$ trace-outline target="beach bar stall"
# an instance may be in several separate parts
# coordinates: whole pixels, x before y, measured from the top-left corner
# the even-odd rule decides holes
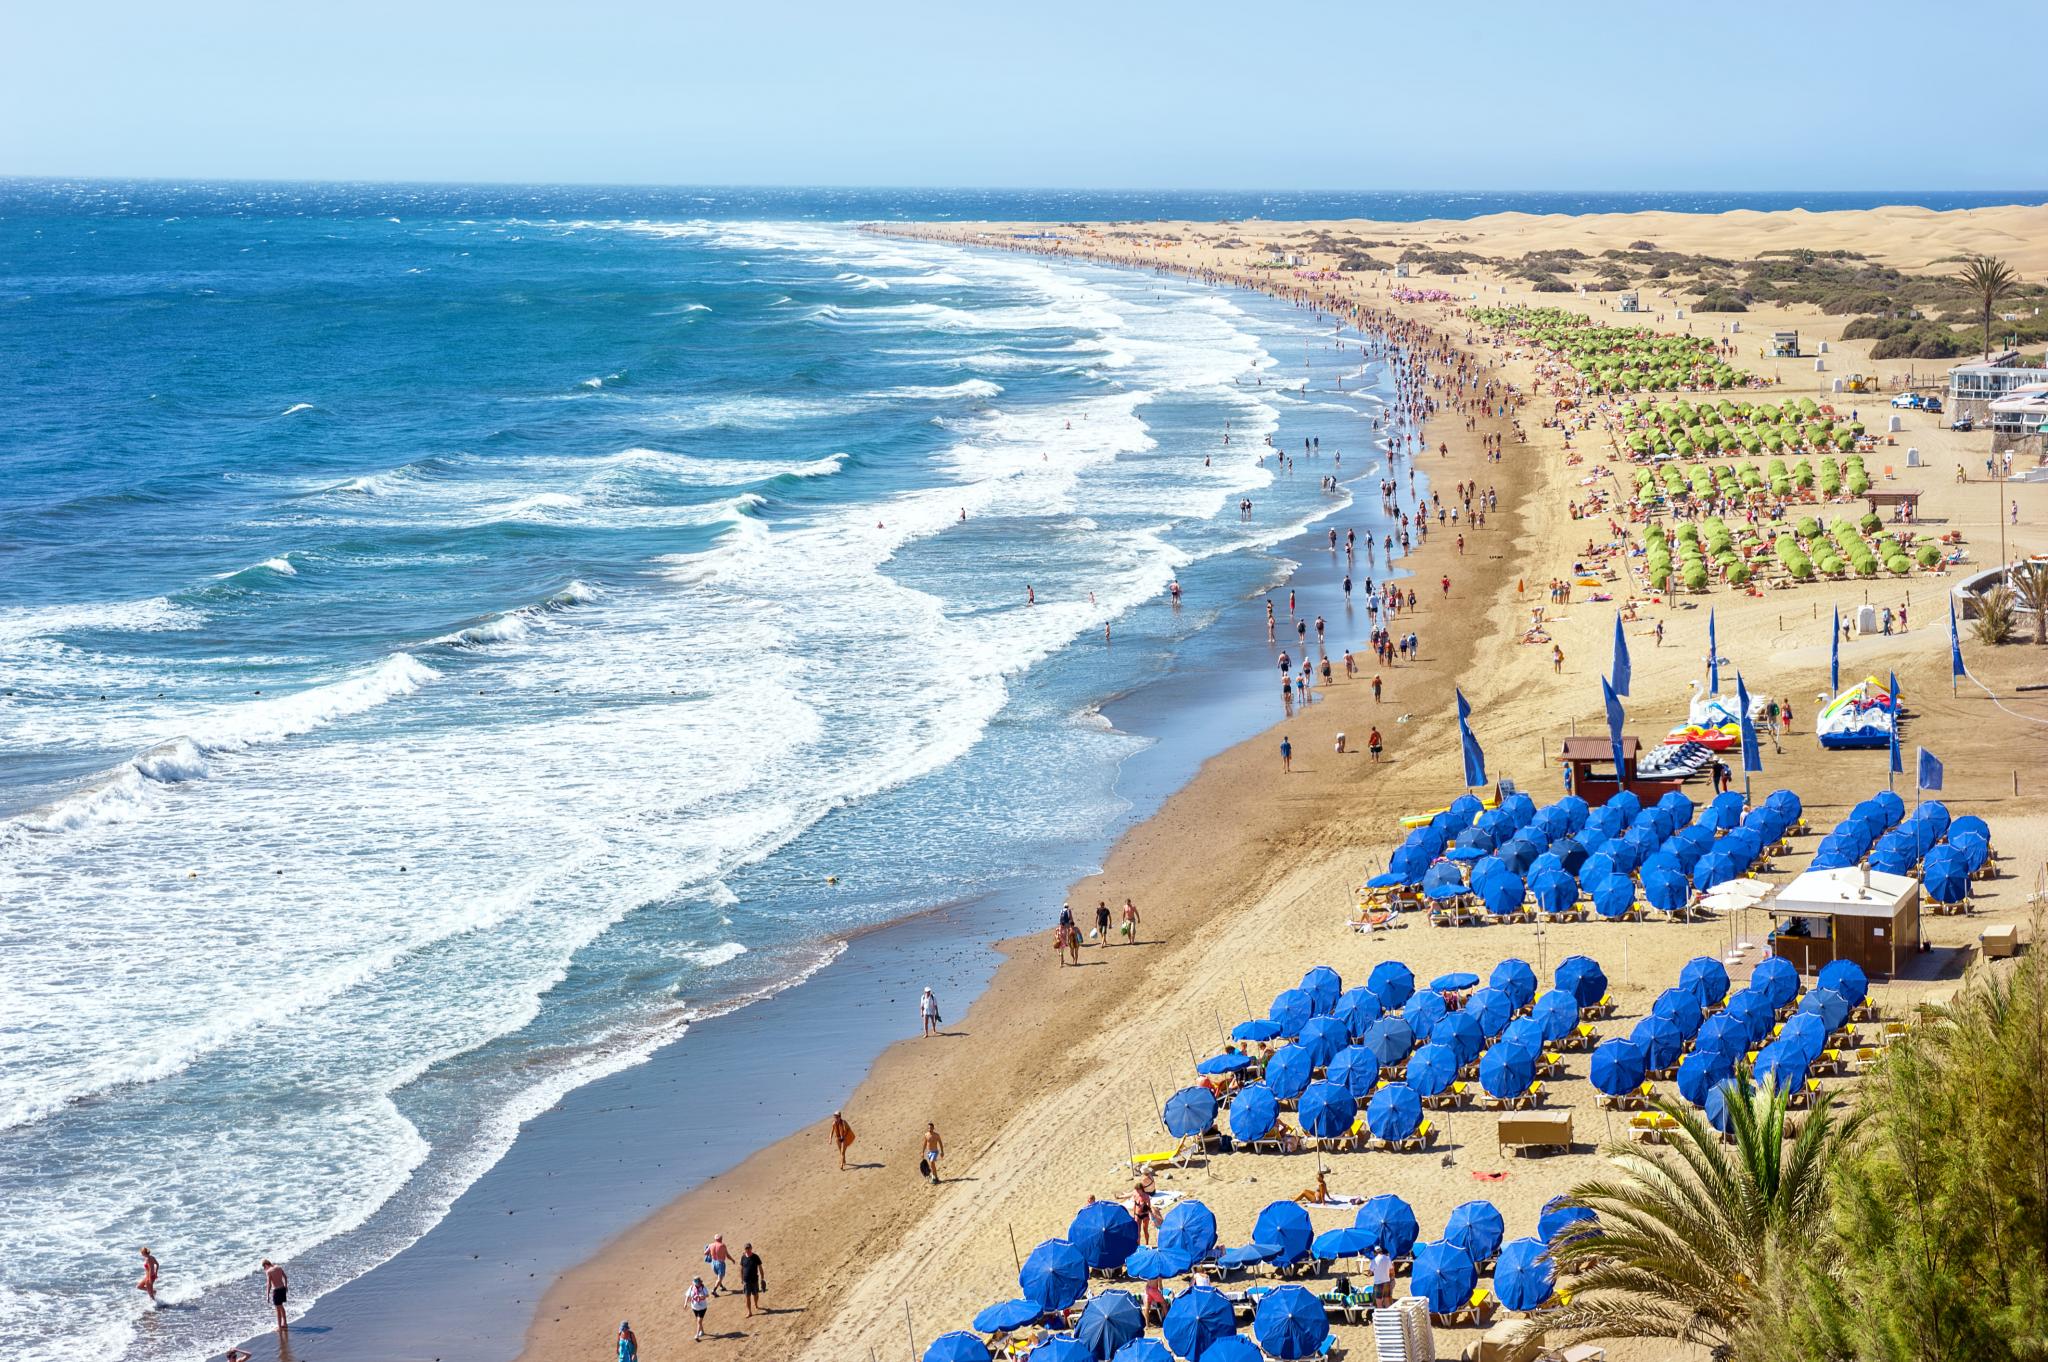
[[[1638,772],[1642,743],[1635,736],[1624,736],[1621,740],[1622,771],[1618,783],[1614,770],[1613,748],[1605,736],[1573,736],[1564,740],[1560,757],[1569,772],[1571,792],[1594,807],[1602,806],[1621,789],[1632,790],[1645,805],[1653,804],[1665,794],[1680,789],[1683,782],[1679,780],[1641,778]]]
[[[1763,905],[1773,922],[1770,943],[1772,953],[1789,961],[1802,975],[1813,975],[1830,962],[1841,958],[1857,964],[1869,977],[1894,976],[1920,947],[1920,883],[1914,878],[1851,867],[1806,872],[1782,888]]]

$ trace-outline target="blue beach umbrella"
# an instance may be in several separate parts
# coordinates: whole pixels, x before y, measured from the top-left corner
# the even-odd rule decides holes
[[[1233,1140],[1245,1143],[1264,1137],[1275,1126],[1278,1111],[1277,1100],[1269,1087],[1262,1083],[1249,1085],[1234,1095],[1228,1111],[1228,1123]]]
[[[1281,1029],[1278,1024],[1268,1019],[1251,1019],[1237,1024],[1230,1033],[1233,1040],[1248,1042],[1263,1042],[1278,1038],[1281,1034]]]
[[[1411,1207],[1400,1197],[1389,1194],[1381,1194],[1368,1199],[1355,1217],[1355,1227],[1365,1235],[1373,1247],[1384,1249],[1390,1257],[1399,1258],[1409,1253],[1419,1235],[1419,1222]]]
[[[1817,978],[1818,988],[1837,992],[1853,1007],[1862,1004],[1868,996],[1869,984],[1867,976],[1861,967],[1851,960],[1839,959],[1822,966]]]
[[[1690,988],[1676,987],[1662,991],[1652,1006],[1652,1015],[1667,1018],[1679,1028],[1682,1039],[1690,1041],[1702,1024],[1703,1013],[1698,996]]]
[[[1581,889],[1589,893],[1607,877],[1620,872],[1614,857],[1603,850],[1587,856],[1576,872]]]
[[[1171,1300],[1165,1316],[1162,1331],[1167,1346],[1181,1358],[1200,1359],[1217,1340],[1234,1336],[1237,1331],[1232,1304],[1222,1293],[1210,1287],[1194,1287]]]
[[[1701,822],[1718,830],[1724,830],[1737,826],[1740,822],[1744,813],[1744,798],[1740,792],[1730,790],[1718,794],[1710,801],[1706,811],[1701,816]]]
[[[1407,1085],[1421,1096],[1436,1096],[1447,1090],[1455,1079],[1460,1064],[1455,1052],[1448,1045],[1433,1043],[1421,1047],[1409,1058],[1404,1075]],[[1370,1090],[1364,1096],[1369,1100]]]
[[[1178,1138],[1196,1135],[1209,1128],[1214,1122],[1218,1107],[1216,1096],[1206,1088],[1195,1086],[1178,1090],[1167,1098],[1163,1110],[1163,1121],[1168,1133]]]
[[[1673,828],[1683,827],[1691,822],[1696,806],[1692,800],[1681,792],[1676,790],[1665,793],[1656,804],[1658,808],[1669,812],[1673,818]]]
[[[1746,987],[1730,996],[1720,1015],[1740,1022],[1746,1032],[1748,1042],[1753,1045],[1767,1035],[1775,1019],[1775,1011],[1764,994],[1755,988]]]
[[[1265,1362],[1264,1356],[1253,1342],[1241,1336],[1235,1336],[1218,1340],[1201,1354],[1199,1362]],[[1037,1362],[1034,1358],[1027,1362]]]
[[[1730,984],[1728,972],[1722,962],[1710,956],[1699,956],[1692,959],[1680,970],[1680,985],[1691,990],[1702,1007],[1709,1007],[1719,1004],[1727,995]]]
[[[1554,985],[1573,997],[1580,1008],[1590,1007],[1598,1003],[1607,991],[1608,981],[1597,962],[1584,955],[1572,955],[1561,962],[1554,974]]]
[[[1768,1047],[1760,1053],[1752,1069],[1752,1079],[1758,1086],[1773,1085],[1780,1091],[1796,1093],[1804,1084],[1809,1066],[1809,1058],[1792,1047],[1779,1043]]]
[[[1637,1090],[1644,1080],[1645,1067],[1643,1048],[1631,1040],[1615,1037],[1603,1041],[1592,1053],[1589,1063],[1589,1078],[1595,1088],[1605,1094],[1617,1096]]]
[[[1803,811],[1803,804],[1799,796],[1791,790],[1782,788],[1772,791],[1766,798],[1765,802],[1787,820],[1788,825],[1799,818]]]
[[[1418,1038],[1429,1035],[1435,1026],[1450,1010],[1441,995],[1430,991],[1420,991],[1413,996],[1401,1011],[1401,1018],[1407,1022],[1412,1034]]]
[[[1647,1067],[1651,1070],[1671,1069],[1678,1062],[1685,1040],[1674,1022],[1654,1014],[1639,1021],[1632,1030],[1629,1038],[1643,1050]]]
[[[1331,1015],[1344,1026],[1351,1037],[1356,1038],[1363,1035],[1367,1027],[1380,1016],[1383,1010],[1378,998],[1366,986],[1357,986],[1341,995]]]
[[[1505,915],[1519,910],[1526,893],[1524,881],[1511,871],[1502,870],[1478,882],[1478,894],[1490,913]]]
[[[1603,808],[1612,808],[1616,810],[1619,817],[1625,820],[1633,817],[1642,807],[1640,798],[1633,790],[1620,790],[1609,798]]]
[[[1756,828],[1745,826],[1732,830],[1722,838],[1716,849],[1729,855],[1737,867],[1736,875],[1747,871],[1759,857],[1766,840],[1762,832]],[[1776,840],[1774,835],[1770,840]]]
[[[1762,961],[1753,969],[1748,987],[1760,991],[1774,1009],[1784,1008],[1797,995],[1799,988],[1798,970],[1789,962],[1781,957],[1772,956]]]
[[[1297,1044],[1290,1044],[1276,1051],[1266,1062],[1263,1081],[1275,1096],[1283,1100],[1295,1098],[1308,1086],[1315,1064],[1308,1050]]]
[[[1633,880],[1623,874],[1611,874],[1593,885],[1592,896],[1595,912],[1602,917],[1616,919],[1622,917],[1633,907],[1636,896],[1636,887]]]
[[[1345,1089],[1356,1099],[1364,1099],[1377,1086],[1380,1070],[1379,1060],[1373,1053],[1361,1045],[1352,1045],[1344,1048],[1331,1060],[1325,1071],[1326,1082]]]
[[[1309,969],[1304,975],[1298,987],[1310,995],[1315,1011],[1318,1015],[1326,1015],[1331,1012],[1342,991],[1342,981],[1336,970],[1328,965],[1318,965]]]
[[[1221,1053],[1207,1057],[1196,1065],[1197,1072],[1209,1076],[1216,1076],[1235,1073],[1251,1066],[1254,1061],[1241,1051],[1227,1050]]]
[[[992,1355],[986,1343],[974,1333],[963,1331],[954,1331],[941,1335],[932,1341],[922,1355],[922,1362],[989,1362]]]
[[[1308,1211],[1293,1200],[1270,1202],[1255,1219],[1252,1238],[1255,1242],[1276,1245],[1279,1250],[1272,1260],[1284,1265],[1295,1262],[1308,1254],[1314,1232]]]
[[[1090,1356],[1105,1362],[1126,1344],[1142,1335],[1145,1327],[1142,1307],[1129,1291],[1111,1289],[1100,1292],[1088,1300],[1075,1326],[1075,1336],[1087,1349]]]
[[[1578,895],[1578,885],[1575,879],[1561,869],[1538,873],[1531,882],[1531,891],[1540,910],[1549,913],[1565,912],[1575,903]]]
[[[1695,890],[1704,893],[1716,886],[1739,878],[1747,865],[1747,861],[1740,861],[1727,850],[1717,850],[1700,856],[1692,867],[1691,880]]]
[[[1923,887],[1929,900],[1944,904],[1962,902],[1967,896],[1971,866],[1964,852],[1952,846],[1938,846],[1927,854],[1922,870]]]
[[[1486,1041],[1484,1031],[1478,1020],[1466,1011],[1448,1013],[1438,1021],[1430,1031],[1430,1044],[1446,1046],[1452,1051],[1461,1067],[1477,1058]]]
[[[1419,846],[1410,844],[1399,847],[1389,857],[1387,875],[1395,880],[1397,884],[1410,885],[1419,884],[1430,862],[1429,854]]]
[[[1221,1268],[1230,1269],[1249,1266],[1273,1260],[1280,1251],[1277,1245],[1255,1241],[1246,1245],[1229,1248],[1216,1255],[1216,1262]]]
[[[1419,1095],[1405,1083],[1390,1083],[1373,1094],[1367,1105],[1367,1125],[1371,1134],[1382,1140],[1395,1141],[1407,1139],[1414,1134],[1422,1119],[1422,1108]]]
[[[1072,1220],[1066,1239],[1079,1252],[1090,1270],[1107,1271],[1121,1267],[1132,1251],[1139,1246],[1136,1221],[1122,1204],[1111,1201],[1096,1201],[1084,1205]]]
[[[1378,998],[1383,1010],[1397,1009],[1404,1005],[1415,990],[1413,973],[1406,965],[1398,961],[1380,961],[1370,972],[1366,985]]]
[[[1685,876],[1677,871],[1659,868],[1645,870],[1642,880],[1645,899],[1654,907],[1665,912],[1677,912],[1685,907],[1690,897],[1691,887]]]
[[[1686,1056],[1678,1066],[1677,1085],[1681,1096],[1695,1105],[1703,1105],[1708,1091],[1731,1076],[1733,1069],[1721,1053],[1709,1050],[1695,1052]]]
[[[1737,1080],[1731,1079],[1713,1087],[1707,1094],[1703,1107],[1705,1117],[1712,1128],[1725,1135],[1732,1130],[1733,1121],[1730,1109],[1730,1102],[1745,1100]]]
[[[1347,1134],[1356,1116],[1356,1101],[1347,1089],[1335,1083],[1319,1082],[1310,1085],[1298,1101],[1297,1116],[1302,1128],[1307,1134],[1323,1139],[1337,1138]]]
[[[1579,1022],[1579,1005],[1569,993],[1554,989],[1546,993],[1536,1001],[1531,1016],[1540,1025],[1545,1042],[1557,1042],[1568,1036]]]
[[[1545,1048],[1547,1041],[1542,1023],[1532,1016],[1518,1017],[1506,1027],[1496,1042],[1516,1045],[1529,1052],[1532,1056]]]
[[[1351,1041],[1350,1035],[1345,1025],[1331,1016],[1316,1016],[1303,1026],[1298,1042],[1308,1052],[1317,1067],[1323,1066]]]
[[[1460,992],[1474,988],[1480,983],[1479,977],[1476,973],[1464,972],[1453,972],[1439,976],[1430,983],[1430,990],[1437,992]]]
[[[1016,1329],[1035,1322],[1044,1313],[1036,1303],[1022,1298],[1003,1302],[987,1307],[974,1317],[971,1327],[982,1333],[994,1333]]]
[[[1112,1357],[1111,1362],[1175,1362],[1173,1354],[1165,1344],[1155,1339],[1140,1337],[1125,1343]]]
[[[1895,835],[1889,835],[1882,839],[1872,853],[1869,862],[1870,869],[1880,873],[1899,875],[1909,875],[1918,863],[1920,856],[1919,850],[1910,836],[1902,838]]]
[[[1458,1205],[1448,1217],[1442,1239],[1461,1247],[1477,1264],[1493,1258],[1499,1250],[1504,1235],[1505,1221],[1500,1211],[1486,1200],[1473,1200]]]
[[[1444,860],[1431,866],[1424,879],[1424,891],[1427,896],[1440,900],[1451,900],[1460,897],[1469,891],[1457,864]]]
[[[1215,1247],[1217,1225],[1214,1215],[1204,1203],[1194,1200],[1178,1200],[1168,1209],[1159,1226],[1158,1241],[1159,1247],[1187,1256],[1191,1263],[1202,1261]]]
[[[1562,873],[1566,868],[1562,857],[1557,851],[1546,851],[1531,864],[1528,875],[1532,888],[1535,880],[1549,873]]]
[[[1463,826],[1468,826],[1486,811],[1482,800],[1468,792],[1455,798],[1447,808],[1447,812]]]
[[[1503,1099],[1519,1097],[1525,1093],[1533,1080],[1534,1056],[1523,1048],[1506,1041],[1496,1043],[1482,1056],[1479,1068],[1480,1082],[1491,1096]]]
[[[1287,1284],[1277,1288],[1260,1300],[1255,1310],[1253,1332],[1260,1346],[1270,1357],[1280,1359],[1299,1359],[1313,1356],[1329,1335],[1327,1317],[1320,1299],[1299,1285]]]
[[[1324,1263],[1371,1252],[1372,1242],[1356,1226],[1343,1226],[1319,1232],[1311,1244],[1311,1255]]]
[[[1160,1279],[1179,1276],[1192,1270],[1193,1261],[1186,1255],[1170,1249],[1151,1247],[1139,1247],[1124,1262],[1124,1272],[1128,1278],[1134,1280]]]
[[[1545,1304],[1555,1292],[1555,1272],[1549,1256],[1549,1245],[1544,1238],[1529,1237],[1514,1240],[1501,1249],[1493,1272],[1493,1290],[1505,1309],[1525,1312],[1536,1310]]]
[[[1672,844],[1668,844],[1654,852],[1643,861],[1638,872],[1639,878],[1646,884],[1652,875],[1672,874],[1683,878],[1687,876],[1685,866]]]
[[[1848,1000],[1833,989],[1818,987],[1808,991],[1801,1001],[1798,1010],[1800,1014],[1810,1014],[1820,1017],[1825,1030],[1830,1033],[1840,1029],[1846,1022],[1851,1010]]]
[[[1478,990],[1470,995],[1462,1012],[1472,1017],[1479,1026],[1483,1035],[1490,1037],[1497,1035],[1512,1017],[1516,1005],[1505,992],[1495,987],[1486,987]]]
[[[1535,995],[1537,988],[1537,980],[1533,967],[1520,958],[1511,958],[1502,961],[1495,966],[1489,977],[1489,987],[1506,994],[1515,1010],[1526,1006]]]
[[[1290,988],[1276,995],[1269,1011],[1269,1018],[1280,1026],[1282,1036],[1299,1036],[1302,1027],[1314,1014],[1314,1000],[1309,994],[1299,988]]]
[[[1468,883],[1476,888],[1483,885],[1488,879],[1501,874],[1513,874],[1499,856],[1489,855],[1471,865]]]
[[[1695,1053],[1716,1053],[1731,1067],[1746,1054],[1750,1039],[1745,1021],[1724,1012],[1706,1019],[1693,1039]]]
[[[1050,1312],[1064,1310],[1080,1297],[1086,1288],[1088,1269],[1080,1250],[1065,1239],[1042,1241],[1023,1262],[1019,1275],[1020,1295]]]
[[[1445,1314],[1457,1310],[1468,1304],[1477,1280],[1476,1264],[1462,1248],[1441,1240],[1420,1244],[1415,1247],[1411,1273],[1411,1291],[1427,1299],[1432,1313]]]
[[[1556,1197],[1545,1204],[1539,1217],[1537,1238],[1547,1244],[1557,1242],[1561,1234],[1567,1238],[1587,1232],[1598,1222],[1595,1213],[1590,1207],[1569,1204],[1566,1198]],[[1571,1230],[1574,1225],[1585,1226],[1580,1230]]]
[[[1975,833],[1957,834],[1952,832],[1943,847],[1954,851],[1960,856],[1967,873],[1974,873],[1982,869],[1991,857],[1988,839]]]
[[[1820,1055],[1826,1044],[1828,1030],[1822,1017],[1813,1013],[1797,1013],[1788,1019],[1780,1030],[1775,1047],[1800,1055],[1809,1063]]]
[[[1363,1043],[1387,1067],[1402,1061],[1414,1045],[1414,1035],[1408,1023],[1399,1016],[1383,1016],[1369,1028]]]

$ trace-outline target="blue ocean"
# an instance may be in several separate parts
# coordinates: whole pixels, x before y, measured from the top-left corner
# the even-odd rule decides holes
[[[1221,612],[1286,578],[1279,546],[1330,516],[1368,532],[1348,484],[1379,475],[1386,365],[1305,311],[1159,277],[882,237],[855,224],[895,218],[1379,215],[1777,205],[1692,196],[1111,195],[904,191],[702,191],[6,182],[0,192],[0,922],[0,1356],[188,1358],[262,1321],[215,1294],[263,1256],[300,1262],[295,1300],[341,1285],[414,1241],[563,1092],[638,1061],[701,1017],[800,982],[852,931],[982,893],[1061,885],[1084,870],[1128,808],[1117,773],[1144,742],[1104,720],[1102,706],[1170,672]],[[166,1262],[165,1298],[200,1324],[143,1328],[139,1244]],[[1319,456],[1289,471],[1276,456],[1313,437]]]

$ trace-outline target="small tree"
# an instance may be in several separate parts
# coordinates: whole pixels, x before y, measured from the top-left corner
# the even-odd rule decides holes
[[[1979,600],[1979,612],[1974,628],[1979,642],[1996,645],[2005,643],[2011,638],[2015,623],[2012,594],[2006,587],[1999,586],[1984,594]]]
[[[1966,286],[1980,300],[1984,334],[1984,355],[1988,361],[1991,345],[1991,322],[1996,301],[2017,285],[2018,276],[2003,260],[1989,256],[1976,256],[1956,276],[1958,282]]]
[[[2013,568],[2008,576],[2014,601],[2020,608],[2034,612],[2035,640],[2037,645],[2048,644],[2048,564],[2028,562]]]

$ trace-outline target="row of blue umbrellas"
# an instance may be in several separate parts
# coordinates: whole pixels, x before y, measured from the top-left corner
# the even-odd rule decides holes
[[[1811,868],[1818,870],[1854,867],[1867,861],[1871,870],[1908,876],[1918,870],[1928,897],[1937,903],[1957,903],[1967,898],[1969,878],[1990,859],[1989,825],[1973,814],[1954,819],[1941,801],[1927,801],[1909,812],[1902,797],[1886,789],[1859,803],[1825,836],[1815,853]]]
[[[1255,1219],[1251,1243],[1216,1255],[1221,1266],[1362,1256],[1383,1248],[1393,1257],[1411,1257],[1412,1289],[1443,1313],[1468,1301],[1482,1265],[1493,1262],[1494,1291],[1509,1310],[1536,1310],[1552,1296],[1556,1282],[1547,1247],[1560,1235],[1592,1222],[1592,1212],[1557,1198],[1545,1206],[1535,1236],[1503,1243],[1505,1220],[1491,1203],[1476,1199],[1453,1209],[1438,1240],[1418,1244],[1419,1226],[1412,1208],[1397,1196],[1380,1195],[1361,1205],[1353,1225],[1313,1234],[1307,1211],[1295,1202],[1274,1202]],[[1086,1358],[1101,1362],[1154,1362],[1161,1356],[1211,1362],[1240,1354],[1226,1345],[1240,1341],[1230,1300],[1211,1288],[1196,1286],[1172,1298],[1158,1340],[1144,1338],[1143,1308],[1130,1292],[1110,1289],[1089,1297],[1070,1335],[1053,1336],[1028,1355],[1032,1358]],[[1116,1265],[1101,1260],[1105,1236],[1120,1243],[1123,1232],[1111,1229],[1111,1211],[1131,1226],[1129,1214],[1113,1203],[1091,1203],[1078,1213],[1066,1239],[1048,1240],[1035,1248],[1018,1271],[1020,1297],[992,1305],[975,1316],[972,1327],[981,1334],[1020,1329],[1067,1310],[1086,1294],[1090,1272]],[[1262,1296],[1254,1312],[1253,1335],[1259,1346],[1244,1357],[1312,1357],[1329,1333],[1321,1300],[1299,1286],[1282,1286]],[[1162,1220],[1158,1250],[1129,1250],[1119,1263],[1134,1280],[1183,1275],[1215,1250],[1215,1216],[1198,1201],[1181,1201]],[[924,1353],[926,1362],[986,1362],[991,1353],[978,1334],[961,1331],[940,1336]]]

